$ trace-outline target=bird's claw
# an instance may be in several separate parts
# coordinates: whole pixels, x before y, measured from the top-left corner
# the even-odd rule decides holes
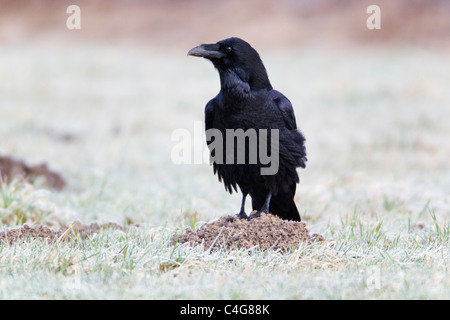
[[[249,219],[249,217],[245,212],[241,212],[232,217],[228,217],[226,220],[232,222],[236,219]]]
[[[254,218],[256,218],[260,217],[262,213],[266,213],[267,215],[268,211],[268,210],[261,209],[261,210],[255,212],[251,214],[250,215],[248,218],[250,220]]]

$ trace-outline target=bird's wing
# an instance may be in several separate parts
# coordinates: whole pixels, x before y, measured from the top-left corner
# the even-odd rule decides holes
[[[272,90],[271,94],[274,102],[276,104],[282,115],[283,120],[286,127],[290,132],[290,135],[283,135],[279,138],[283,139],[284,136],[284,146],[289,150],[288,154],[294,158],[295,166],[305,168],[305,164],[307,160],[306,155],[306,150],[304,144],[305,139],[302,133],[298,130],[295,116],[293,108],[291,102],[282,94],[276,90]]]
[[[273,100],[281,112],[287,129],[292,130],[297,129],[297,125],[295,116],[293,108],[291,102],[284,95],[279,92],[273,89],[271,95],[272,93]]]

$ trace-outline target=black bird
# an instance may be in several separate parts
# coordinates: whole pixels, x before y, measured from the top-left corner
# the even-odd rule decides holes
[[[187,55],[206,58],[211,61],[219,73],[221,89],[217,96],[208,102],[205,109],[205,126],[214,172],[224,184],[227,191],[231,193],[239,187],[243,195],[239,218],[251,218],[259,216],[262,212],[275,214],[284,219],[300,221],[300,216],[294,201],[294,196],[299,178],[296,167],[305,168],[306,156],[305,139],[302,133],[298,130],[294,113],[291,103],[284,95],[273,89],[262,61],[257,51],[242,39],[234,37],[211,44],[202,44],[190,50]],[[248,133],[250,128],[256,132],[257,145],[251,145],[251,134],[245,135],[245,145],[235,145],[233,150],[225,148],[229,142],[234,143],[237,137],[227,135],[227,129],[240,130]],[[269,169],[270,165],[259,157],[256,162],[249,161],[256,149],[259,156],[264,148],[275,160],[278,155],[278,170],[269,174],[262,174],[262,169]],[[208,132],[211,128],[222,133],[222,149],[215,143],[217,138],[208,138]],[[247,195],[251,196],[253,209],[258,211],[248,217],[245,212],[245,202]],[[245,161],[239,161],[238,153],[243,150],[245,154]],[[277,131],[279,140],[275,140]],[[261,132],[267,132],[266,136]]]

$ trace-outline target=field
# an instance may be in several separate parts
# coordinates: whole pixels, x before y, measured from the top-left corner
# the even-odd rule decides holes
[[[293,103],[299,125],[306,136],[309,162],[306,169],[300,171],[301,182],[296,197],[297,206],[310,232],[322,234],[327,242],[301,245],[290,251],[232,250],[204,251],[202,247],[173,246],[170,236],[186,227],[198,228],[203,223],[238,211],[240,196],[227,194],[208,164],[175,165],[171,159],[172,132],[182,127],[193,133],[195,121],[203,121],[204,104],[219,91],[218,77],[212,66],[204,60],[186,57],[187,48],[165,52],[143,46],[73,45],[30,41],[10,45],[0,52],[0,152],[33,163],[45,162],[64,177],[68,185],[61,191],[49,189],[39,180],[32,184],[18,180],[2,184],[0,197],[1,231],[27,224],[38,224],[56,228],[79,220],[82,224],[114,222],[124,228],[104,228],[85,237],[74,235],[67,241],[36,239],[0,243],[0,299],[423,299],[450,299],[449,261],[450,165],[449,57],[414,47],[366,48],[332,53],[322,48],[282,51],[260,50],[273,85],[288,96]]]

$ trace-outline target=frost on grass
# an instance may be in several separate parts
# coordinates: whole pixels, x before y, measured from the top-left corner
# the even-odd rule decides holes
[[[182,235],[177,234],[173,236],[172,243],[188,243],[192,245],[198,245],[203,244],[205,249],[219,250],[224,247],[228,248],[247,249],[257,247],[262,250],[275,249],[287,250],[297,246],[301,243],[305,243],[310,244],[316,241],[324,241],[323,236],[316,234],[310,235],[305,223],[301,222],[284,220],[275,215],[262,213],[260,217],[249,220],[227,217],[223,217],[215,221],[204,224],[197,231],[187,228]]]

